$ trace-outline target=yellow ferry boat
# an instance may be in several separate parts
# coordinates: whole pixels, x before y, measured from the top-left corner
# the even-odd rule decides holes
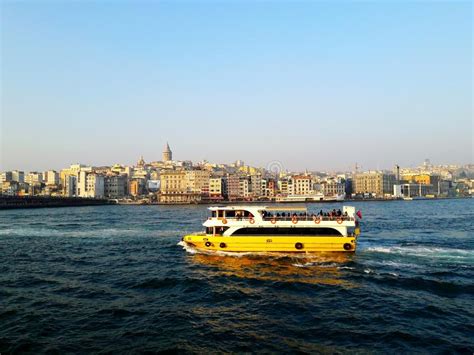
[[[357,245],[357,238],[360,233],[360,227],[357,219],[354,207],[344,206],[339,216],[334,216],[308,214],[306,207],[290,207],[244,206],[227,206],[223,207],[210,207],[211,215],[203,224],[206,228],[205,232],[187,235],[183,237],[183,241],[186,245],[203,250],[231,252],[355,252]]]

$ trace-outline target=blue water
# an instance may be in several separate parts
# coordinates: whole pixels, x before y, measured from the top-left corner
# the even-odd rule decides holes
[[[474,349],[474,267],[473,200],[444,200],[352,203],[363,212],[362,230],[357,253],[308,256],[250,254],[229,256],[200,254],[178,245],[183,234],[201,229],[201,224],[207,214],[206,206],[110,206],[4,211],[0,211],[0,353],[109,352],[179,351],[184,352],[337,352],[382,353],[417,352],[430,353],[455,352],[472,354]],[[338,208],[342,205],[308,205],[311,210]]]

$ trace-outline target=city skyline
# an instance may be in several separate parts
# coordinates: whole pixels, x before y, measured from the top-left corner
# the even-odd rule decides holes
[[[445,166],[454,165],[463,166],[473,164],[472,161],[463,163],[452,161],[454,160],[441,162],[435,161],[427,157],[419,161],[415,161],[410,164],[401,164],[396,162],[391,165],[383,166],[380,165],[367,167],[361,163],[362,159],[355,161],[351,164],[340,169],[326,169],[320,166],[308,166],[301,169],[295,168],[289,168],[292,166],[291,161],[289,164],[277,159],[268,160],[261,165],[239,158],[226,161],[213,161],[209,159],[203,158],[199,160],[192,160],[185,157],[176,157],[175,152],[176,148],[173,146],[173,161],[189,161],[194,164],[198,164],[202,162],[206,162],[219,165],[231,165],[238,161],[243,162],[247,165],[271,171],[275,166],[281,171],[298,172],[308,171],[333,172],[349,172],[357,170],[362,171],[392,171],[397,165],[409,168],[415,168],[420,166],[427,161],[438,166]],[[97,163],[94,158],[80,161],[70,161],[61,166],[49,166],[37,169],[25,169],[21,164],[9,169],[0,169],[0,171],[37,171],[60,170],[71,165],[78,164],[86,166],[113,166],[117,164],[124,166],[135,166],[139,160],[143,159],[147,163],[165,161],[169,159],[163,159],[162,156],[166,149],[170,149],[170,145],[167,141],[159,153],[155,153],[152,157],[147,157],[141,154],[130,161],[123,161],[119,158],[113,161],[106,163]]]
[[[471,2],[441,3],[335,3],[170,3],[164,2],[135,4],[127,3],[36,3],[27,2],[2,2],[2,106],[0,170],[36,170],[59,169],[74,162],[99,165],[133,164],[142,154],[146,161],[160,159],[162,145],[168,140],[172,143],[176,159],[228,163],[240,159],[251,165],[264,167],[276,159],[288,170],[350,170],[356,162],[365,170],[390,169],[395,165],[415,166],[428,157],[438,164],[468,164],[473,162],[472,99],[472,6]]]
[[[0,170],[0,172],[11,171],[37,172],[60,171],[74,165],[86,167],[111,167],[115,166],[130,167],[134,167],[156,163],[168,162],[179,163],[184,163],[189,162],[192,166],[197,167],[201,164],[208,165],[225,166],[240,165],[264,170],[273,173],[287,172],[290,173],[318,172],[323,173],[342,173],[380,171],[394,171],[398,168],[410,169],[423,168],[434,166],[436,167],[447,166],[460,168],[474,165],[473,163],[457,164],[450,162],[441,163],[439,162],[433,162],[428,158],[425,159],[412,165],[403,165],[397,164],[387,167],[366,168],[357,161],[346,169],[324,169],[320,168],[310,169],[306,168],[301,170],[295,169],[290,169],[279,160],[273,160],[269,161],[264,165],[256,165],[241,159],[237,159],[233,161],[219,162],[212,161],[205,159],[198,161],[194,161],[187,159],[174,159],[174,149],[171,150],[169,142],[166,142],[159,157],[155,159],[147,159],[141,154],[135,161],[126,163],[119,161],[109,164],[97,164],[93,162],[69,162],[65,165],[60,167],[48,167],[44,169],[32,169],[32,170],[17,168],[6,170]]]

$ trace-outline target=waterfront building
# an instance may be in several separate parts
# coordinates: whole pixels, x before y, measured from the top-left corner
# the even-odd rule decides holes
[[[104,193],[105,197],[109,198],[118,199],[125,197],[127,189],[127,177],[124,175],[107,175],[104,179]]]
[[[43,181],[48,185],[59,185],[59,173],[53,170],[50,170],[43,173]]]
[[[265,196],[272,198],[276,196],[278,188],[277,182],[273,179],[268,179],[266,182],[266,191]]]
[[[402,180],[406,181],[407,183],[429,185],[432,187],[427,192],[427,194],[434,194],[438,195],[441,193],[440,184],[441,179],[439,175],[427,173],[421,174],[406,173],[401,176]]]
[[[186,171],[182,170],[169,170],[165,171],[162,171],[160,176],[161,186],[160,198],[160,202],[167,203],[187,203],[188,201],[186,178]]]
[[[88,171],[82,170],[77,175],[77,186],[76,196],[82,197],[95,198],[104,198],[104,176]]]
[[[239,192],[238,197],[241,199],[249,199],[250,195],[249,190],[249,179],[245,176],[246,177],[243,176],[239,178]]]
[[[40,184],[43,183],[43,173],[35,172],[29,172],[25,177],[25,182],[29,184],[30,185]]]
[[[355,174],[353,182],[353,186],[355,194],[369,195],[369,193],[373,197],[383,198],[386,195],[392,195],[393,191],[393,187],[396,182],[396,178],[395,174],[376,171],[368,171],[370,172],[359,173]]]
[[[240,179],[238,175],[236,174],[228,174],[226,177],[226,191],[227,197],[229,201],[234,201],[238,199],[239,199],[240,193]]]
[[[288,193],[290,195],[299,195],[303,196],[308,195],[312,192],[312,177],[307,175],[296,175],[298,176],[293,176],[290,181],[291,181],[290,187]]]
[[[339,182],[335,180],[330,180],[321,183],[322,187],[322,191],[321,192],[326,196],[336,196],[345,195],[345,183]]]
[[[286,178],[279,180],[277,184],[278,184],[278,190],[280,195],[285,196],[289,196],[290,186],[291,185],[291,189],[292,191],[292,184],[291,184],[290,183],[291,180],[290,180]]]
[[[72,197],[76,195],[77,187],[77,175],[65,175],[64,179],[62,179],[63,183],[63,195],[67,197]]]
[[[24,177],[24,172],[22,171],[15,170],[11,172],[12,176],[12,181],[15,181],[21,184],[25,182]]]
[[[412,183],[404,183],[406,184],[401,184],[401,193],[402,197],[423,197],[428,195],[431,194],[432,189],[432,185],[430,184]]]
[[[59,180],[62,187],[62,191],[63,195],[69,197],[76,196],[77,190],[77,181],[78,175],[81,170],[87,171],[91,171],[93,169],[81,164],[74,164],[67,168],[61,170],[59,174]]]
[[[250,193],[253,198],[256,199],[260,198],[263,194],[262,189],[262,174],[258,173],[250,176]]]
[[[163,162],[167,162],[172,161],[172,152],[170,148],[168,143],[167,143],[162,154],[162,160]]]
[[[201,200],[202,198],[207,199],[209,196],[209,186],[210,172],[206,170],[188,170],[185,174],[185,181],[187,194],[188,193],[192,195],[197,195],[193,198],[196,200]]]
[[[211,177],[209,180],[209,199],[212,201],[220,201],[224,199],[224,187],[223,178],[221,177]]]

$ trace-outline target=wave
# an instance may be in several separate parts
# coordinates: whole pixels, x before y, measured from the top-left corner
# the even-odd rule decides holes
[[[190,254],[214,255],[225,256],[235,257],[254,256],[279,256],[280,254],[264,252],[231,252],[227,251],[225,252],[217,250],[204,250],[192,247],[192,246],[187,245],[185,242],[181,241],[176,244],[182,246],[184,250]],[[289,257],[289,254],[281,254],[281,257]]]
[[[337,263],[333,263],[315,262],[308,262],[304,263],[296,263],[292,264],[293,266],[298,267],[304,268],[305,267],[315,267],[313,266],[320,268],[343,268]],[[349,269],[351,269],[352,268],[346,267],[344,268]]]
[[[125,228],[108,228],[98,229],[76,230],[53,229],[15,228],[8,228],[6,229],[0,230],[0,236],[29,237],[83,237],[97,237],[101,238],[114,237],[135,237],[139,236],[158,237],[178,237],[187,231],[179,230],[167,230],[163,231],[157,230],[148,230]]]
[[[448,258],[457,259],[470,260],[474,261],[474,251],[466,249],[450,248],[431,247],[417,246],[391,246],[389,247],[369,247],[363,250],[363,252],[371,252],[393,254],[422,257],[439,258]]]

